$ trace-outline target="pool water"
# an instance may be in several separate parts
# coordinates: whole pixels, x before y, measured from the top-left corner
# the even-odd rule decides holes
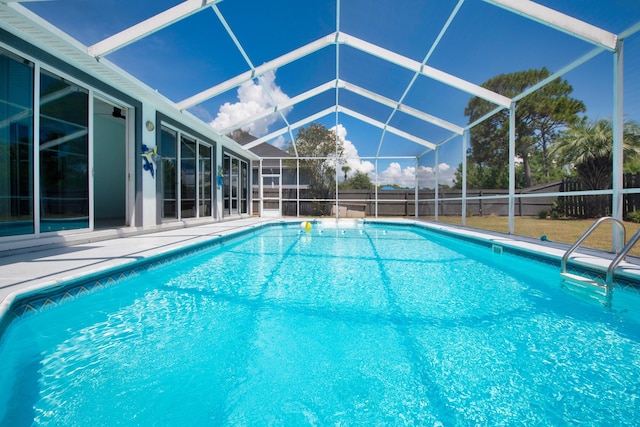
[[[438,426],[496,425],[635,425],[640,416],[640,323],[628,314],[608,310],[561,290],[558,268],[505,253],[497,254],[487,247],[442,236],[417,227],[367,225],[361,228],[301,231],[297,226],[269,227],[201,253],[12,323],[0,342],[0,425],[415,425]]]

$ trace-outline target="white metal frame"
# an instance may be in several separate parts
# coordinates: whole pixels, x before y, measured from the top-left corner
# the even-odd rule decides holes
[[[460,135],[464,132],[462,127],[442,120],[425,112],[403,105],[403,101],[419,75],[438,81],[456,89],[486,100],[496,105],[496,110],[511,109],[514,102],[598,54],[603,50],[615,51],[618,46],[618,36],[570,16],[528,0],[483,0],[489,4],[499,7],[591,43],[597,47],[594,51],[514,99],[508,98],[428,65],[428,60],[462,7],[464,0],[458,1],[435,41],[429,49],[422,62],[419,62],[341,31],[340,25],[341,11],[340,0],[336,0],[336,31],[326,36],[291,51],[259,66],[254,66],[241,42],[236,36],[217,5],[222,0],[188,0],[101,41],[88,48],[88,53],[96,58],[101,58],[123,47],[210,7],[249,66],[249,70],[175,104],[179,110],[186,110],[253,79],[260,79],[265,73],[314,53],[329,46],[336,46],[336,75],[334,80],[297,96],[279,106],[274,103],[273,108],[235,124],[220,133],[239,128],[268,115],[278,113],[287,126],[245,146],[246,150],[288,132],[293,140],[292,130],[326,115],[329,109],[318,112],[293,124],[288,123],[282,111],[328,90],[336,90],[335,105],[332,109],[335,114],[344,113],[380,128],[382,132],[377,152],[380,153],[385,133],[390,132],[433,150],[435,144],[401,130],[392,128],[389,124],[396,112],[400,111]],[[413,78],[398,101],[391,100],[369,90],[341,81],[339,77],[340,63],[339,45],[346,45],[414,72]],[[392,111],[384,124],[356,112],[339,106],[339,89],[345,89],[390,107]]]

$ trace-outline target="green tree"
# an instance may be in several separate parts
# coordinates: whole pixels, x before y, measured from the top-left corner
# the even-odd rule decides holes
[[[578,114],[586,110],[583,102],[570,97],[573,87],[565,80],[558,78],[518,101],[516,109],[516,154],[522,161],[524,185],[528,187],[551,178],[553,166],[549,153],[549,147],[555,140],[561,130],[579,121]],[[504,110],[472,128],[470,136],[471,149],[469,156],[470,161],[482,169],[489,169],[482,174],[490,176],[500,174],[493,169],[503,170],[508,163],[509,119],[509,112]],[[514,97],[551,75],[546,68],[499,75],[487,81],[481,86],[508,97]],[[469,102],[464,114],[469,117],[470,124],[495,109],[496,105],[475,96]],[[531,159],[541,151],[539,176],[533,177]],[[468,180],[471,188],[478,188],[475,182]]]
[[[352,189],[372,189],[376,186],[372,182],[368,174],[361,171],[356,171],[353,176],[347,179],[341,183],[340,188],[345,190]]]
[[[613,173],[613,130],[612,121],[605,119],[591,121],[584,119],[578,123],[563,131],[557,143],[552,150],[560,164],[574,168],[583,185],[585,190],[598,190],[611,188]],[[623,131],[623,144],[624,172],[635,173],[640,171],[640,127],[635,121],[625,121]],[[607,197],[597,196],[588,204],[587,215],[591,217],[606,215],[608,208]]]
[[[340,163],[344,156],[344,148],[343,143],[332,130],[327,129],[323,124],[311,123],[307,128],[301,127],[296,136],[295,146],[290,141],[285,150],[292,155],[298,155],[300,161],[301,175],[305,176],[309,183],[310,197],[315,198],[327,198],[335,189],[335,182],[336,164]]]
[[[474,163],[468,161],[467,168],[467,189],[485,189],[508,188],[509,177],[508,174],[508,167],[488,167]],[[452,189],[462,189],[462,164],[460,164],[455,172]],[[522,165],[516,165],[516,187],[520,188],[524,187],[524,175]]]

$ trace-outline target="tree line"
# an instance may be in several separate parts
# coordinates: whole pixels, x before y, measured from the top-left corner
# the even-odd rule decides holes
[[[515,112],[516,188],[526,188],[567,178],[580,179],[583,190],[597,190],[611,188],[613,169],[613,126],[610,118],[590,118],[585,115],[586,107],[583,102],[572,97],[573,88],[566,79],[557,78],[517,102]],[[301,175],[305,177],[313,198],[331,198],[335,190],[337,173],[343,172],[344,178],[338,185],[338,189],[373,189],[374,185],[367,174],[357,171],[350,176],[351,168],[346,165],[344,143],[333,131],[318,123],[313,123],[298,130],[295,140],[286,144],[285,151],[299,160]],[[470,146],[467,152],[467,189],[509,188],[509,111],[502,110],[470,129]],[[542,68],[497,75],[481,85],[494,92],[513,98],[551,75],[549,70]],[[624,173],[640,173],[640,124],[625,119],[623,133]],[[491,112],[497,107],[484,99],[472,97],[464,111],[470,125]],[[462,188],[462,162],[457,167],[452,189]],[[288,167],[294,167],[297,163],[292,160]]]
[[[517,163],[516,172],[516,188],[525,188],[570,177],[580,179],[585,190],[611,189],[613,169],[613,126],[610,118],[591,119],[585,115],[586,108],[583,102],[572,97],[573,88],[567,80],[558,78],[517,102],[516,109],[515,134]],[[470,132],[470,147],[467,153],[467,189],[508,188],[509,111],[503,110],[472,128]],[[513,97],[552,75],[546,68],[498,75],[486,81],[481,86],[508,97]],[[640,127],[635,121],[625,120],[623,133],[624,173],[635,173],[640,171]],[[472,123],[492,111],[496,106],[485,100],[475,97],[468,102],[465,114]],[[454,187],[460,189],[462,185],[462,167],[460,163],[456,172]]]

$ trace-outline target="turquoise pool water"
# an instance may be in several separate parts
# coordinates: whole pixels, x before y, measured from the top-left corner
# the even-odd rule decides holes
[[[455,426],[480,425],[636,425],[640,415],[640,323],[629,314],[612,312],[560,289],[558,268],[505,253],[498,255],[488,247],[453,239],[418,228],[369,226],[342,230],[313,228],[308,234],[296,226],[270,227],[166,266],[149,270],[135,277],[13,322],[3,335],[0,344],[0,425],[398,425]]]

